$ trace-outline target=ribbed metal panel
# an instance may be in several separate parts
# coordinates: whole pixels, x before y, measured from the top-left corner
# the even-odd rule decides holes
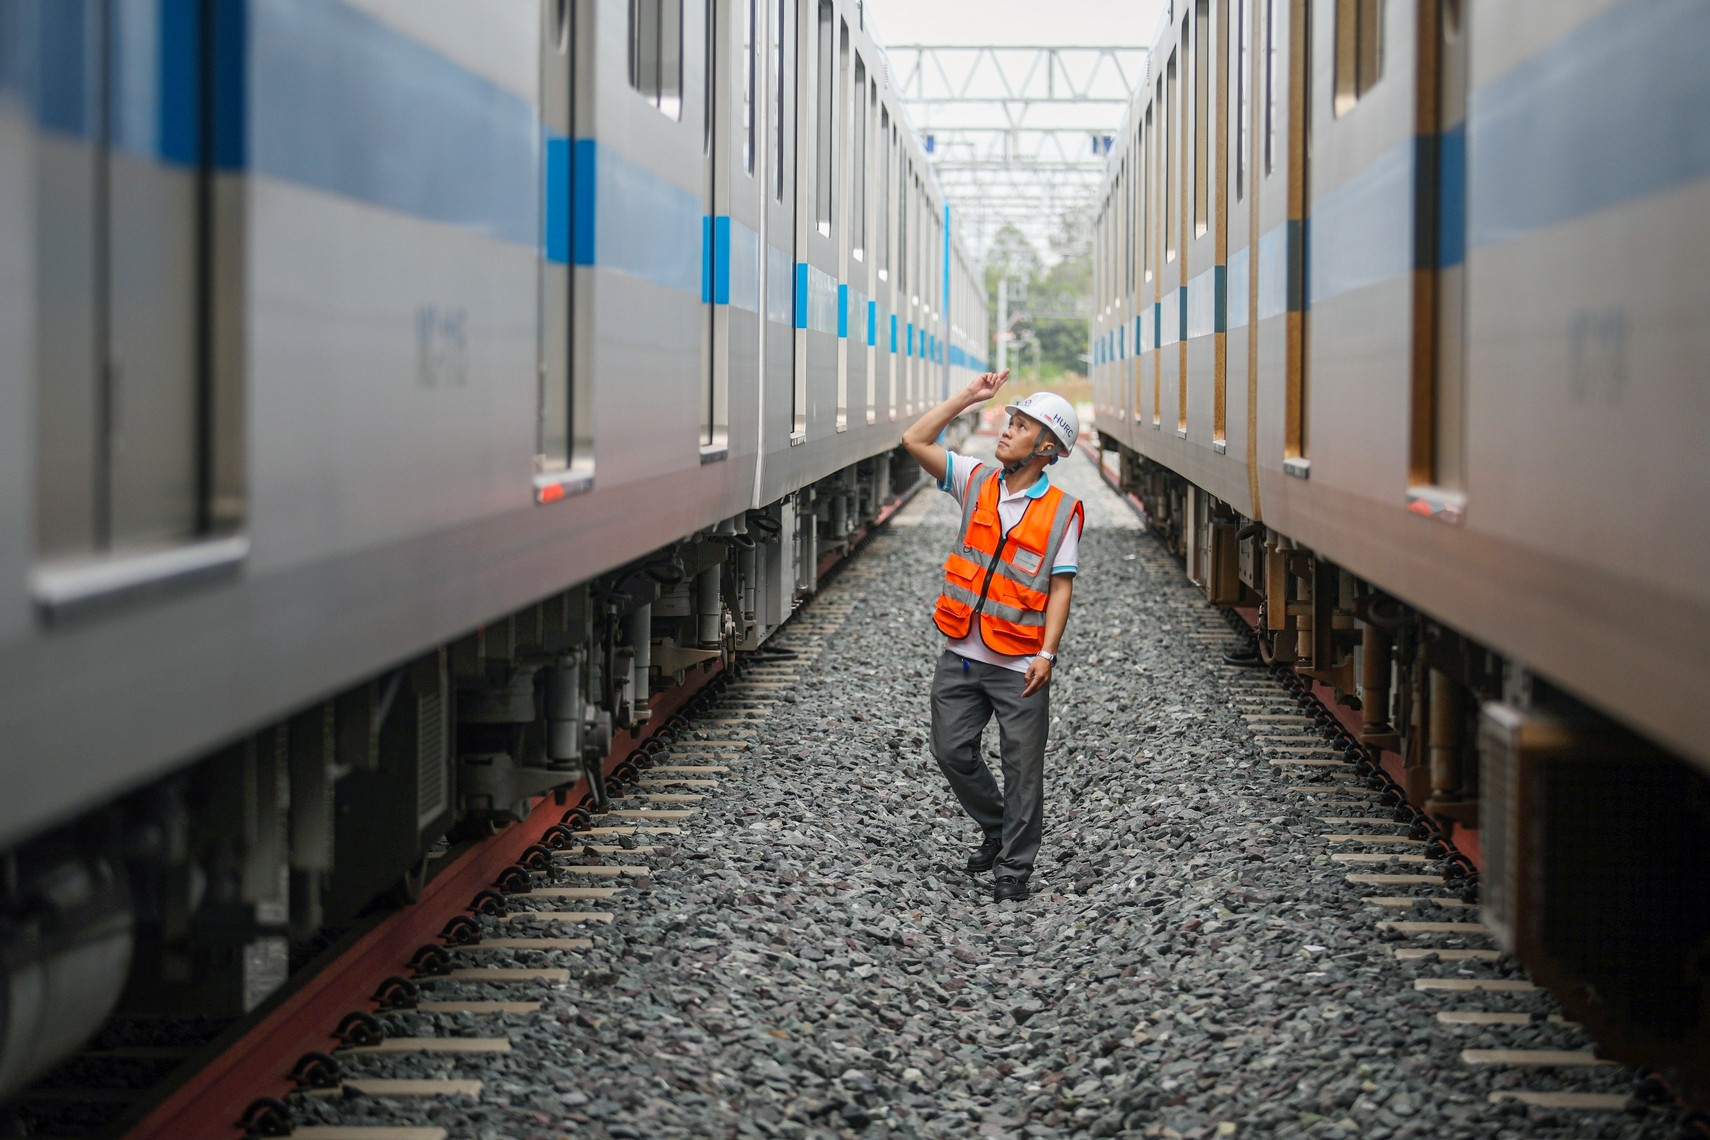
[[[445,730],[443,701],[439,693],[435,692],[418,695],[417,762],[418,827],[425,827],[446,810],[448,795],[447,766],[445,756]]]

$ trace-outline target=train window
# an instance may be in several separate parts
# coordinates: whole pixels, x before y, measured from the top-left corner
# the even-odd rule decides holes
[[[1194,190],[1193,219],[1195,237],[1204,235],[1208,228],[1209,109],[1209,37],[1210,15],[1209,0],[1197,0],[1193,25],[1193,141],[1194,155],[1193,176]]]
[[[663,113],[674,119],[680,118],[682,99],[682,36],[683,0],[629,0],[629,84]]]
[[[742,11],[742,77],[743,169],[750,175],[754,174],[756,144],[755,134],[756,120],[755,91],[756,85],[756,52],[755,33],[757,0],[739,0]]]
[[[1265,0],[1264,80],[1265,84],[1264,129],[1264,173],[1267,177],[1273,172],[1278,129],[1281,117],[1278,104],[1280,89],[1280,62],[1278,58],[1280,39],[1278,28],[1279,15],[1279,0]]]
[[[896,284],[899,301],[906,295],[908,259],[908,211],[907,207],[908,165],[901,157],[899,147],[899,183],[896,196],[897,236]]]
[[[868,131],[868,86],[864,62],[857,53],[855,64],[855,84],[852,96],[852,170],[851,175],[852,251],[855,260],[864,260],[867,234],[866,203]]]
[[[923,266],[921,249],[925,236],[922,226],[922,219],[920,203],[921,191],[918,174],[914,172],[911,164],[910,181],[912,189],[908,207],[914,213],[914,238],[910,268],[911,290],[911,304],[918,306],[921,300],[920,291],[920,283]],[[916,324],[920,324],[917,313]]]
[[[1336,0],[1334,88],[1334,114],[1338,116],[1350,110],[1381,76],[1383,0]]]
[[[1139,153],[1143,156],[1142,164],[1143,168],[1142,187],[1143,204],[1140,221],[1144,280],[1150,283],[1153,279],[1153,244],[1151,240],[1153,203],[1152,184],[1154,164],[1146,158],[1149,154],[1146,148],[1154,145],[1152,138],[1153,128],[1153,112],[1149,103],[1144,116]]]
[[[1173,120],[1179,104],[1176,91],[1177,67],[1176,55],[1172,52],[1167,64],[1164,87],[1164,100],[1161,112],[1164,128],[1162,173],[1164,181],[1164,246],[1166,263],[1176,259],[1176,224],[1178,193],[1174,150],[1179,142],[1179,125]]]
[[[1247,173],[1247,144],[1250,109],[1250,30],[1248,12],[1248,0],[1234,0],[1235,7],[1236,55],[1233,70],[1236,114],[1235,129],[1235,194],[1237,202],[1244,199]]]
[[[1127,291],[1132,296],[1137,290],[1139,255],[1135,222],[1138,205],[1141,170],[1139,155],[1135,153],[1124,176],[1125,186],[1124,215],[1118,225],[1118,230],[1124,249],[1127,278]]]
[[[879,182],[880,192],[879,213],[880,227],[877,266],[880,280],[887,280],[890,261],[891,217],[891,183],[896,139],[887,108],[880,107],[880,144],[882,151],[882,167]]]
[[[1138,162],[1130,172],[1128,162],[1125,158],[1123,178],[1124,187],[1123,206],[1123,217],[1117,228],[1119,237],[1122,242],[1127,292],[1132,295],[1136,286],[1136,245],[1130,239],[1135,208]]]
[[[835,20],[833,4],[828,0],[821,0],[818,11],[818,50],[816,63],[818,81],[815,168],[815,221],[820,233],[830,235],[832,212],[833,158],[832,143],[835,73],[833,63]]]
[[[920,346],[920,339],[924,334],[926,310],[930,304],[928,274],[928,247],[930,240],[924,194],[918,172],[914,175],[913,196],[913,207],[915,211],[915,257],[912,289],[917,308],[917,350]]]
[[[1111,259],[1109,267],[1109,285],[1107,295],[1112,306],[1119,305],[1125,281],[1125,265],[1122,254],[1120,237],[1114,219],[1120,214],[1122,202],[1126,194],[1124,174],[1120,163],[1112,185],[1111,204],[1113,221],[1107,235],[1111,245]]]
[[[880,119],[881,110],[876,75],[870,82],[868,92],[868,105],[865,117],[866,128],[869,132],[867,146],[869,168],[878,167],[882,172],[885,167],[884,156],[887,146],[888,131]],[[888,230],[881,221],[872,239],[875,244],[883,241]],[[878,201],[872,204],[875,214],[882,208],[883,196],[881,191]],[[878,185],[878,181],[874,179],[874,185]],[[865,227],[862,234],[866,237]]]
[[[1132,170],[1126,158],[1122,161],[1122,215],[1113,228],[1117,234],[1117,239],[1122,245],[1122,275],[1126,291],[1134,295],[1134,274],[1135,256],[1134,243],[1128,239],[1134,230],[1134,184],[1142,170],[1140,162],[1132,162]]]
[[[850,45],[848,28],[846,20],[839,20],[838,55],[839,64],[835,89],[836,97],[836,110],[834,120],[834,138],[840,139],[852,131],[851,105]],[[847,166],[840,167],[834,158],[829,161],[830,176],[834,186],[842,186],[842,179],[848,172]],[[844,233],[839,235],[840,243],[847,243],[848,232],[846,227]]]
[[[1135,178],[1133,231],[1131,237],[1135,251],[1137,283],[1148,279],[1144,250],[1144,212],[1146,199],[1146,167],[1144,147],[1143,119],[1137,115],[1133,136],[1129,144],[1133,155]]]

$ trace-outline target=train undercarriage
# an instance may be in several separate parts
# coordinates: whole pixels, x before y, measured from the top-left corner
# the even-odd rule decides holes
[[[1701,769],[1653,744],[1596,708],[1596,694],[1575,694],[1479,642],[1475,631],[1455,629],[1222,502],[1168,468],[1106,439],[1101,446],[1120,457],[1119,488],[1142,502],[1148,523],[1214,605],[1241,609],[1252,628],[1257,663],[1308,678],[1363,722],[1359,744],[1401,783],[1409,801],[1482,858],[1478,883],[1483,919],[1499,941],[1592,1035],[1609,1058],[1659,1072],[1681,1099],[1700,1110],[1710,1106],[1710,780]]]
[[[78,1046],[114,1012],[142,1016],[238,1019],[262,1007],[329,930],[347,929],[372,912],[413,902],[448,846],[491,833],[527,815],[532,802],[588,779],[597,804],[604,800],[602,766],[616,735],[648,721],[650,698],[687,684],[763,643],[815,589],[826,562],[849,549],[887,504],[915,486],[920,470],[900,449],[856,463],[770,504],[737,515],[435,647],[227,745],[160,780],[4,854],[0,949],[0,1096],[17,1089]]]

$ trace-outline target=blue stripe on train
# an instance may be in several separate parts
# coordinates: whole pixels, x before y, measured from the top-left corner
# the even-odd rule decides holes
[[[112,145],[129,153],[180,166],[198,166],[202,156],[202,0],[116,0],[104,7],[87,0],[8,0],[0,9],[0,86],[30,99],[42,130],[93,142],[102,132],[102,88],[106,88],[110,120],[106,128]],[[222,29],[233,25],[228,2],[218,5]]]
[[[539,120],[532,102],[497,85],[373,17],[337,0],[250,0],[248,165],[255,171],[361,200],[415,217],[461,226],[499,239],[532,246],[537,242]]]
[[[214,0],[214,46],[215,53],[213,83],[214,110],[213,139],[215,164],[223,169],[240,170],[248,165],[248,111],[250,99],[248,76],[249,9],[246,0]]]
[[[1472,93],[1467,138],[1467,241],[1477,249],[1710,176],[1710,65],[1710,7],[1701,0],[1623,0],[1583,22],[1556,42]]]
[[[539,248],[551,262],[608,268],[714,301],[759,309],[758,279],[747,271],[748,231],[706,216],[701,198],[594,140],[546,136],[533,103],[343,0],[111,0],[117,144],[176,162],[200,161],[201,16],[210,10],[214,21],[214,160],[224,169],[245,169],[430,221],[467,228],[496,239]],[[92,139],[98,132],[98,0],[0,0],[0,87],[26,94],[45,129]],[[796,322],[809,328],[805,282],[798,281]],[[948,287],[950,240],[945,234],[943,270]],[[876,315],[869,313],[870,339],[877,340]],[[838,323],[847,336],[847,308]]]
[[[1466,250],[1466,203],[1467,183],[1466,128],[1462,122],[1437,139],[1435,176],[1437,184],[1438,219],[1435,250],[1423,251],[1429,255],[1425,259],[1416,258],[1416,264],[1447,268],[1463,262]]]
[[[595,265],[598,251],[596,246],[597,192],[596,169],[598,162],[598,147],[593,139],[576,139],[573,146],[572,180],[573,184],[572,205],[572,247],[574,264],[584,266]]]
[[[548,136],[545,141],[545,173],[543,193],[545,197],[544,254],[548,261],[557,264],[569,264],[571,255],[572,186],[571,181],[571,140],[562,137]]]
[[[1593,17],[1471,95],[1468,119],[1437,138],[1415,138],[1400,143],[1342,182],[1314,197],[1306,256],[1309,304],[1400,277],[1415,267],[1453,267],[1467,253],[1710,176],[1710,119],[1701,111],[1710,101],[1710,6],[1694,0],[1623,0]],[[1261,318],[1281,312],[1268,233],[1260,245]],[[1419,194],[1436,193],[1437,227],[1434,235],[1419,225],[1414,210]]]
[[[701,216],[701,288],[700,299],[703,304],[713,301],[714,219],[711,215]]]
[[[134,65],[152,78],[156,96],[153,149],[166,162],[188,166],[198,165],[202,158],[202,106],[201,77],[203,52],[200,26],[201,6],[198,0],[159,0],[155,15],[156,59],[138,58]],[[138,4],[123,4],[112,9],[129,17],[134,22],[145,13]]]

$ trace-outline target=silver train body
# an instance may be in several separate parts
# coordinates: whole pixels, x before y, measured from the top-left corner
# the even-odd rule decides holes
[[[1710,322],[1710,131],[1709,8],[1682,0],[1476,3],[1456,0],[1175,0],[1159,31],[1150,71],[1112,156],[1100,215],[1094,337],[1096,425],[1106,451],[1215,602],[1260,607],[1262,650],[1364,711],[1367,744],[1391,754],[1415,803],[1484,849],[1484,909],[1491,928],[1616,1056],[1669,1069],[1700,1105],[1710,1096],[1710,997],[1699,980],[1710,936],[1709,657],[1701,631],[1710,619]]]
[[[893,463],[904,424],[980,367],[986,338],[984,294],[897,102],[881,49],[845,0],[0,0],[0,787],[0,847],[6,860],[0,1089],[10,1089],[74,1044],[113,1006],[217,1014],[250,1010],[282,979],[288,938],[349,919],[386,892],[409,894],[436,839],[503,825],[648,718],[647,698],[768,637],[815,586],[818,566],[918,472]]]

